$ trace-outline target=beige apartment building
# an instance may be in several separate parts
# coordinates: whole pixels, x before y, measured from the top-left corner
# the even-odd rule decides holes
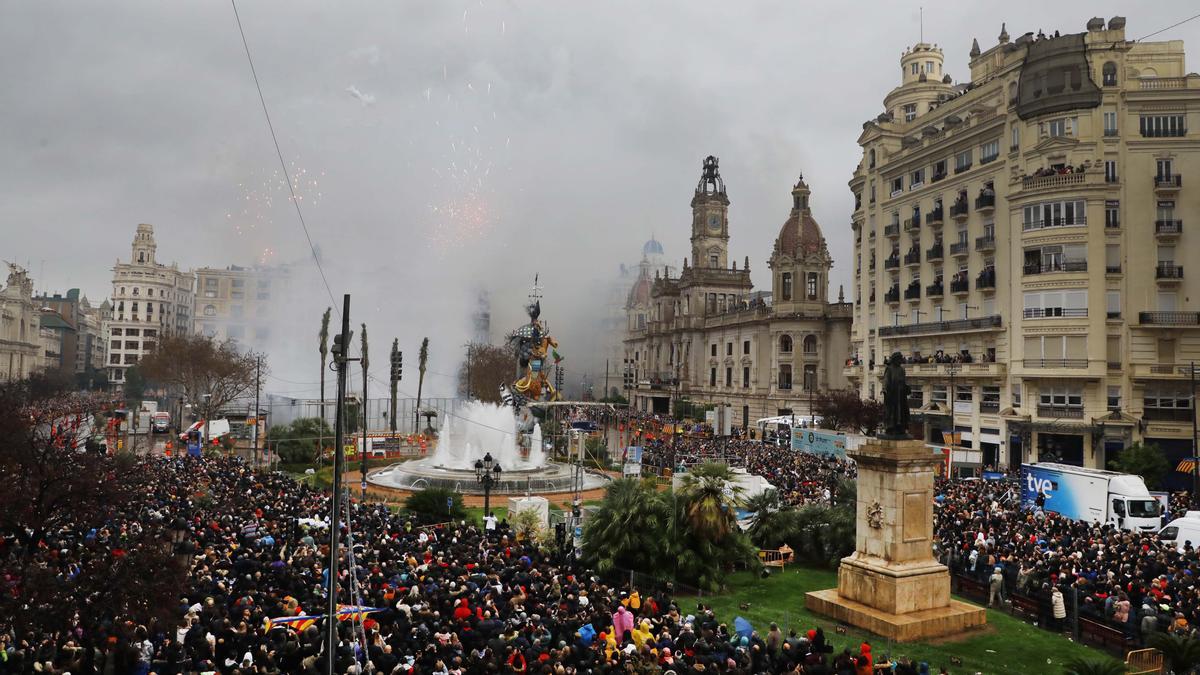
[[[109,381],[116,386],[123,386],[126,370],[154,348],[161,336],[190,333],[192,326],[193,287],[194,279],[193,273],[180,271],[177,264],[165,265],[156,261],[156,244],[152,225],[139,223],[132,243],[130,262],[117,262],[114,271],[106,364],[109,372]]]
[[[692,199],[691,260],[686,260],[678,274],[665,265],[661,270],[643,266],[628,296],[623,380],[632,406],[639,410],[661,413],[677,412],[677,401],[732,406],[733,426],[752,427],[756,419],[779,415],[807,415],[814,391],[847,386],[842,367],[848,356],[851,304],[827,301],[828,275],[833,262],[822,233],[809,208],[810,190],[802,179],[792,188],[793,208],[779,232],[767,266],[771,269],[772,291],[765,293],[753,291],[748,256],[740,268],[728,251],[730,233],[728,209],[730,201],[715,158],[709,157]]]
[[[33,283],[25,269],[8,262],[8,273],[5,284],[0,289],[0,381],[23,380],[43,367],[43,348],[41,340],[39,307],[33,297]]]
[[[884,98],[885,113],[865,123],[859,140],[864,157],[849,184],[856,200],[853,355],[844,372],[865,396],[878,396],[883,359],[896,351],[907,357],[912,409],[929,443],[942,446],[951,430],[962,435],[953,461],[966,470],[1040,460],[1100,467],[1132,442],[1158,443],[1173,463],[1192,454],[1192,405],[1188,363],[1200,360],[1200,268],[1184,273],[1188,255],[1200,252],[1200,200],[1192,193],[1200,188],[1200,76],[1186,72],[1183,43],[1127,41],[1124,18],[1091,19],[1082,33],[1046,36],[1027,33],[1013,40],[1003,28],[995,46],[971,49],[969,84],[952,84],[937,45],[917,44],[901,56],[902,82]]]
[[[270,339],[272,325],[278,323],[278,317],[274,312],[279,306],[279,299],[289,285],[289,268],[285,266],[271,267],[250,267],[231,266],[224,268],[200,268],[195,271],[196,279],[195,310],[195,332],[223,341],[230,341],[259,350]]]

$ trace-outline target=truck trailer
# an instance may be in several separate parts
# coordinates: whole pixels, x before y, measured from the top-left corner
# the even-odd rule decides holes
[[[1141,476],[1055,463],[1021,464],[1021,508],[1031,509],[1039,507],[1038,495],[1042,495],[1041,509],[1076,521],[1109,524],[1124,530],[1150,532],[1160,529],[1160,504],[1149,492]]]

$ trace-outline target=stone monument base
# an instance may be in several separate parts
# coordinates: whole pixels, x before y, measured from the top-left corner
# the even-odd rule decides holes
[[[893,614],[841,597],[835,588],[806,593],[806,607],[812,611],[899,642],[909,642],[929,639],[959,633],[986,625],[986,612],[984,608],[952,599],[947,606],[901,614]]]

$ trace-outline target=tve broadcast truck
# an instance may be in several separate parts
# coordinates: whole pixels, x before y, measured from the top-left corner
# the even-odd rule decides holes
[[[1043,509],[1077,521],[1111,524],[1121,529],[1133,531],[1157,531],[1160,527],[1160,504],[1149,492],[1142,478],[1135,475],[1054,463],[1021,464],[1021,503],[1023,508],[1035,508],[1038,494],[1044,495]]]

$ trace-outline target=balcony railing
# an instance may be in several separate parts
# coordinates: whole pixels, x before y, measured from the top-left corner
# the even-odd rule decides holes
[[[919,264],[921,260],[920,250],[913,250],[915,251],[910,251],[904,255],[904,263],[906,266],[909,265]]]
[[[939,260],[943,259],[943,246],[940,244],[936,244],[926,250],[926,259],[930,261]]]
[[[1173,379],[1188,379],[1191,375],[1191,364],[1131,364],[1132,375],[1136,378]],[[1200,375],[1200,366],[1197,366],[1197,375]]]
[[[1057,358],[1048,359],[1044,358],[1026,358],[1023,365],[1027,368],[1069,368],[1074,369],[1087,368],[1088,363],[1087,359]]]
[[[900,259],[898,255],[885,259],[884,264],[884,269],[891,269],[898,268],[900,263]]]
[[[1155,220],[1155,231],[1156,235],[1169,236],[1176,236],[1182,234],[1182,220]]]
[[[943,296],[943,285],[940,283],[934,283],[926,287],[926,295],[930,297],[939,297]]]
[[[898,236],[900,232],[900,227],[899,223],[895,223],[884,226],[884,236]]]
[[[938,333],[946,333],[997,328],[1002,327],[1002,319],[998,314],[984,317],[946,321],[941,321],[892,326],[884,326],[879,328],[879,336],[899,336]]]
[[[1045,220],[1028,221],[1023,223],[1023,230],[1027,231],[1059,227],[1065,227],[1082,226],[1086,225],[1086,217],[1079,215],[1069,218],[1062,217]]]
[[[944,211],[942,207],[938,207],[930,211],[926,216],[926,222],[930,225],[937,225],[942,223]]]
[[[1086,183],[1087,174],[1083,173],[1069,173],[1065,174],[1056,174],[1045,176],[1027,176],[1022,181],[1022,189],[1061,187]]]
[[[960,201],[956,201],[951,207],[950,211],[952,217],[957,218],[969,216],[969,203],[964,200]]]
[[[921,218],[920,214],[914,214],[914,216],[905,220],[904,223],[904,227],[906,231],[920,230]]]
[[[1054,272],[1079,272],[1087,270],[1087,260],[1052,260],[1039,263],[1029,263],[1024,265],[1024,274],[1031,275]]]
[[[995,195],[979,195],[975,201],[975,210],[981,210],[994,209],[995,205]]]
[[[1038,417],[1050,418],[1083,419],[1083,407],[1066,406],[1038,405],[1037,408]]]
[[[961,165],[956,165],[954,172],[956,175],[967,171],[971,169],[972,164],[968,162],[968,163]]]
[[[969,292],[970,286],[970,282],[966,278],[961,280],[957,280],[951,281],[950,286],[951,293],[956,294],[965,293]]]
[[[1121,273],[1122,269],[1121,264],[1115,265],[1106,265],[1105,270],[1107,274],[1117,274]]]
[[[1022,317],[1028,319],[1041,318],[1086,318],[1088,314],[1087,308],[1073,308],[1050,307],[1046,308],[1024,308]]]
[[[900,296],[900,292],[898,286],[894,286],[886,292],[884,296],[885,302],[891,303],[895,303],[899,302]]]
[[[1154,188],[1162,190],[1171,190],[1181,188],[1182,180],[1181,174],[1174,174],[1172,175],[1158,175],[1154,176]]]
[[[996,284],[995,273],[994,269],[987,269],[979,274],[976,279],[976,286],[977,290],[983,290],[994,289]]]
[[[1200,326],[1200,311],[1150,311],[1150,312],[1139,312],[1139,324],[1144,325],[1185,326]]]
[[[991,235],[977,237],[975,244],[975,249],[980,252],[991,251],[995,250],[995,237]]]
[[[1144,409],[1143,418],[1150,421],[1181,422],[1191,422],[1193,418],[1193,411],[1189,408],[1162,408],[1148,407]]]
[[[937,182],[943,180],[948,176],[947,172],[943,171],[941,172],[937,172],[933,173],[932,178],[932,182]]]
[[[916,300],[921,298],[921,287],[918,285],[911,285],[905,289],[904,296],[906,300]]]
[[[957,242],[950,245],[950,252],[952,256],[964,255],[969,254],[970,249],[968,242]]]
[[[1183,266],[1172,264],[1167,264],[1159,263],[1156,268],[1156,278],[1160,280],[1181,280],[1183,277]]]

